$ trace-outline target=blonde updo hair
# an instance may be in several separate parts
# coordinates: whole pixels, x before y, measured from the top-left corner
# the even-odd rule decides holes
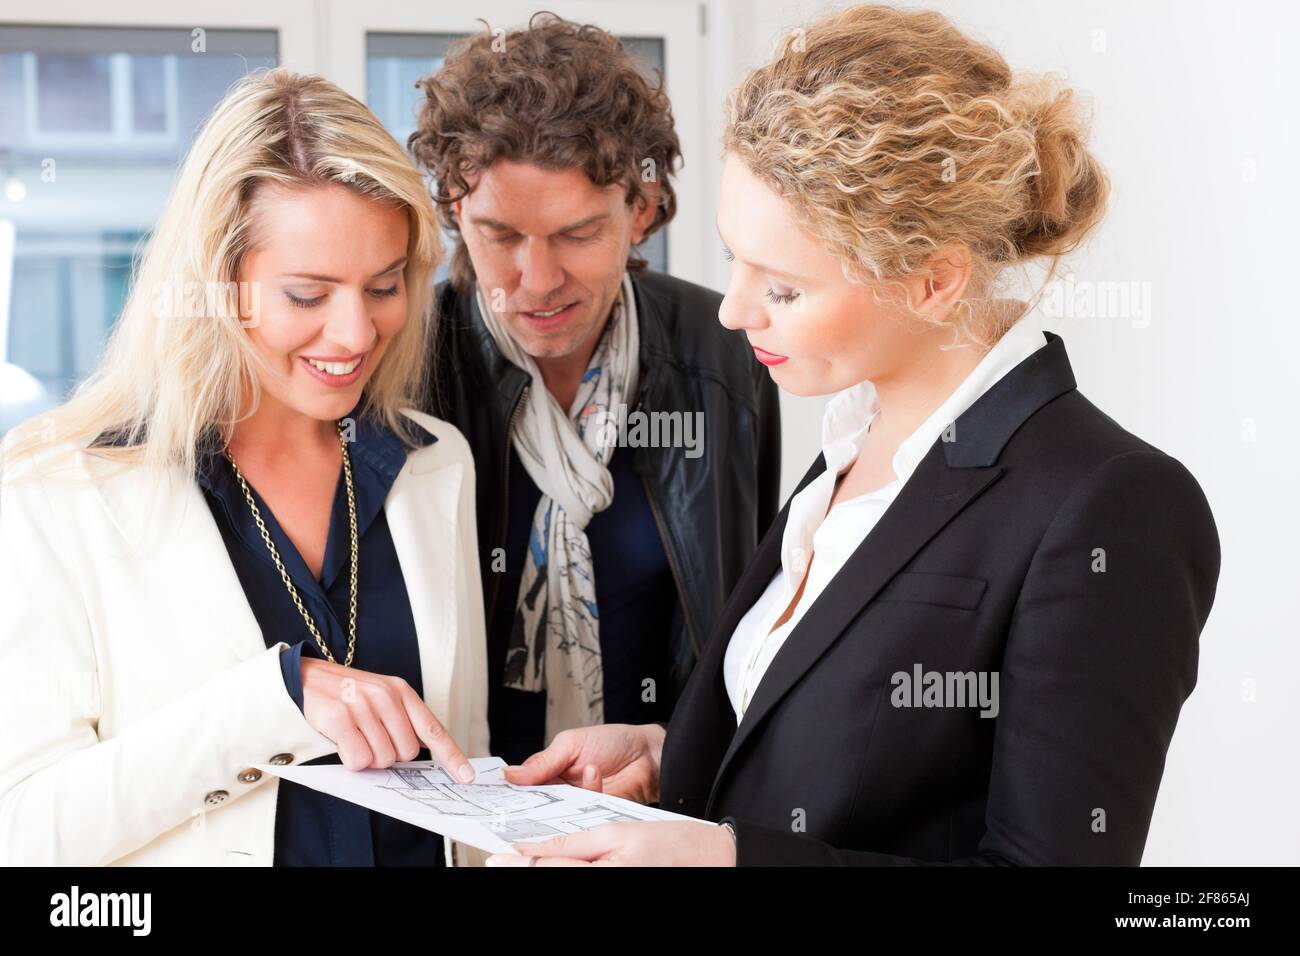
[[[1049,77],[1014,78],[1004,58],[991,47],[968,38],[940,13],[865,4],[833,14],[787,36],[775,60],[749,73],[729,98],[723,145],[792,205],[798,220],[840,260],[848,281],[870,284],[927,273],[926,261],[940,245],[955,243],[970,249],[973,274],[961,307],[935,321],[950,324],[967,340],[987,347],[1006,330],[981,304],[1005,268],[1049,257],[1049,282],[1062,256],[1076,248],[1102,218],[1110,186],[1104,171],[1086,147],[1087,125],[1074,94]]]

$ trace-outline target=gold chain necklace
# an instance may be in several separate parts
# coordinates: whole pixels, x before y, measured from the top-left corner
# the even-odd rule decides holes
[[[310,614],[304,605],[283,564],[249,488],[228,446],[225,451],[263,540],[270,552],[276,567],[294,603],[327,660],[332,663],[337,663]],[[350,528],[350,603],[348,652],[343,666],[351,666],[355,650],[357,615],[359,553],[354,489],[347,444],[341,424],[336,422],[342,450],[342,459],[348,504]]]

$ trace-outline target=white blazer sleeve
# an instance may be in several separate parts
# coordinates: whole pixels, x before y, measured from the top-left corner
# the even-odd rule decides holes
[[[106,693],[96,656],[111,648],[113,621],[90,622],[82,596],[75,551],[83,546],[71,532],[65,532],[39,478],[0,483],[0,659],[8,690],[0,696],[0,865],[104,865],[139,848],[163,833],[230,804],[269,779],[240,783],[239,773],[280,753],[292,753],[296,764],[334,751],[334,744],[309,726],[284,688],[278,657],[282,643],[213,675],[210,680],[124,728],[110,739],[100,739],[98,728]]]

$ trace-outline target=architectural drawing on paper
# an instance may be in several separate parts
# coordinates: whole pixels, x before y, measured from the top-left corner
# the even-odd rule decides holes
[[[256,765],[258,769],[445,836],[455,841],[492,853],[515,853],[514,844],[596,829],[606,823],[695,819],[656,807],[646,806],[611,795],[561,784],[524,787],[506,782],[504,761],[499,757],[470,757],[475,782],[463,785],[434,760],[410,762],[353,772],[340,764],[309,766]]]
[[[656,820],[652,812],[641,814],[630,808],[605,802],[599,794],[591,794],[591,800],[578,801],[557,796],[555,787],[530,789],[506,784],[459,784],[438,766],[389,767],[389,778],[384,787],[439,813],[455,816],[482,818],[478,821],[494,834],[507,842],[543,840],[558,835],[588,830],[610,822]]]
[[[654,819],[650,816],[639,816],[624,810],[605,806],[593,805],[580,808],[565,814],[539,819],[524,817],[484,821],[484,825],[502,839],[510,843],[540,841],[564,834],[592,829],[606,823],[625,821],[632,822]]]
[[[561,798],[547,791],[517,788],[509,784],[489,785],[455,783],[441,768],[431,767],[389,768],[389,782],[384,787],[442,814],[474,817],[510,814],[537,809],[561,802]]]

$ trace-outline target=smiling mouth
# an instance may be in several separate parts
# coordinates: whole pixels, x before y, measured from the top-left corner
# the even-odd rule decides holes
[[[528,318],[535,320],[542,320],[551,319],[571,309],[571,308],[577,304],[572,302],[549,310],[521,310],[520,314]]]
[[[309,365],[325,374],[340,377],[349,375],[356,370],[363,360],[365,356],[360,356],[351,360],[345,361],[325,361],[309,358],[304,359]]]

